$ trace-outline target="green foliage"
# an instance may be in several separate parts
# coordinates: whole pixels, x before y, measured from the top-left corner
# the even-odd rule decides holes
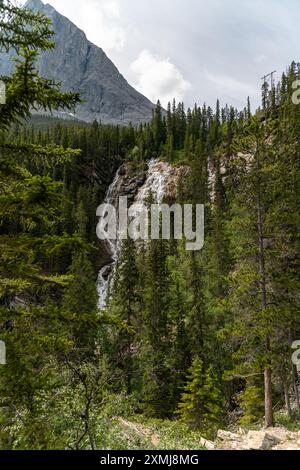
[[[72,109],[80,99],[78,93],[62,93],[59,86],[41,76],[35,67],[38,54],[53,47],[51,26],[46,17],[20,8],[6,0],[0,4],[0,48],[19,53],[14,74],[3,78],[7,87],[7,102],[0,109],[0,332],[7,346],[8,364],[0,370],[0,441],[2,449],[151,449],[199,449],[200,433],[210,437],[223,420],[239,416],[241,423],[248,426],[261,421],[265,413],[263,373],[268,372],[274,395],[282,403],[295,393],[298,377],[291,363],[291,343],[299,337],[299,153],[300,107],[290,105],[293,81],[299,77],[299,66],[293,63],[276,90],[264,90],[264,109],[252,114],[249,100],[243,112],[217,104],[215,111],[205,106],[186,110],[183,103],[170,103],[166,113],[158,102],[151,122],[137,128],[105,126],[95,121],[92,125],[38,116],[30,118],[32,110]],[[123,242],[115,281],[106,311],[97,313],[96,274],[108,255],[99,250],[96,235],[96,208],[101,203],[118,167],[126,160],[135,179],[143,172],[146,159],[160,157],[176,166],[186,165],[189,174],[178,181],[178,203],[205,204],[206,224],[205,244],[202,252],[190,253],[185,250],[185,240],[153,240],[148,243]]]
[[[18,59],[14,73],[9,77],[1,77],[6,86],[6,104],[1,105],[0,124],[0,129],[7,129],[12,123],[31,116],[32,109],[37,110],[50,111],[54,109],[72,110],[79,101],[79,94],[75,93],[61,93],[59,84],[40,76],[35,68],[35,64],[38,53],[26,47],[20,54],[20,58]]]
[[[246,387],[239,398],[239,402],[243,412],[243,414],[240,420],[240,424],[246,426],[259,423],[261,419],[264,414],[264,392],[262,380],[260,381],[248,380]]]
[[[72,278],[64,294],[63,303],[65,309],[75,313],[81,314],[95,312],[97,307],[97,295],[95,287],[95,275],[86,253],[81,253],[79,252],[74,255],[72,263],[70,267],[69,272]]]
[[[178,410],[182,420],[188,424],[192,429],[199,429],[208,430],[220,423],[222,415],[222,402],[220,392],[218,388],[217,380],[212,368],[211,366],[206,370],[204,370],[203,363],[200,358],[195,357],[191,366],[188,372],[188,381],[181,398]]]
[[[51,28],[51,21],[44,15],[39,12],[37,13],[25,8],[21,8],[15,0],[2,0],[0,7],[0,25],[1,31],[0,44],[0,48],[9,51],[11,48],[18,52],[25,47],[35,50],[41,49],[44,50],[54,48],[54,43],[52,40],[53,32]]]

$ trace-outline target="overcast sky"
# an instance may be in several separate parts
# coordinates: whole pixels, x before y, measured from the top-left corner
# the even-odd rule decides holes
[[[154,102],[160,99],[164,105],[174,97],[178,100],[184,100],[187,106],[193,106],[194,102],[214,105],[218,96],[223,104],[232,104],[240,108],[244,106],[249,94],[254,105],[259,103],[261,76],[276,69],[278,78],[292,60],[300,61],[300,0],[49,0],[50,4],[84,30],[90,40],[103,49],[130,83]]]

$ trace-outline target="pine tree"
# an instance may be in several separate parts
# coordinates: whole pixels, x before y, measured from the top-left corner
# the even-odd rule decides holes
[[[116,363],[122,372],[123,380],[125,384],[127,392],[130,396],[132,392],[134,378],[133,355],[133,351],[137,333],[141,330],[140,307],[139,274],[137,267],[137,258],[135,242],[129,238],[122,242],[120,250],[120,257],[118,261],[117,277],[115,283],[112,302],[110,306],[111,310],[117,317],[121,323],[121,330],[116,337],[115,341],[116,347]]]
[[[264,414],[264,391],[263,374],[259,374],[261,375],[251,377],[247,379],[245,389],[239,397],[239,403],[243,412],[243,414],[239,421],[241,425],[249,425],[257,423],[261,421],[261,418]]]
[[[160,101],[159,100],[155,109],[152,123],[153,133],[155,148],[156,152],[159,153],[161,149],[161,145],[165,143],[166,133],[164,122],[163,120],[162,109]]]
[[[266,240],[272,236],[267,231],[266,216],[270,202],[270,186],[271,176],[269,163],[273,153],[266,145],[267,135],[267,128],[262,128],[255,118],[249,130],[248,145],[252,145],[255,150],[251,159],[241,158],[238,163],[242,165],[243,179],[235,198],[237,203],[233,207],[233,217],[231,225],[235,232],[232,238],[234,242],[236,266],[235,271],[231,278],[231,285],[236,293],[229,293],[229,302],[234,310],[243,308],[244,318],[244,324],[241,323],[241,319],[237,319],[238,331],[241,327],[245,333],[250,327],[250,332],[240,349],[240,353],[248,355],[249,364],[254,363],[256,373],[258,368],[264,368],[265,390],[265,414],[266,426],[273,426],[272,387],[271,342],[274,331],[268,321],[271,314],[272,292],[269,275],[270,271],[267,260]]]
[[[72,278],[67,289],[65,290],[63,302],[64,308],[69,311],[79,314],[88,314],[96,311],[97,307],[97,295],[95,285],[96,280],[94,271],[85,251],[74,254],[72,263],[70,267],[69,272]]]
[[[217,381],[212,368],[210,367],[205,371],[203,367],[203,363],[199,357],[195,357],[188,373],[188,381],[180,402],[178,412],[181,417],[191,428],[198,429],[209,429],[220,423],[222,415],[222,402],[218,388]]]
[[[173,406],[171,380],[170,376],[171,372],[168,362],[168,358],[170,353],[169,332],[169,273],[167,259],[168,261],[168,243],[164,240],[152,240],[149,244],[146,263],[147,263],[146,276],[143,303],[143,319],[144,325],[142,333],[143,349],[141,353],[141,365],[143,369],[143,399],[145,412],[152,416],[157,416],[162,418],[170,415]]]

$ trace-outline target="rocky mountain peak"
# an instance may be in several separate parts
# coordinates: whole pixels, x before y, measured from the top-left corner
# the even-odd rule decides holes
[[[40,0],[28,0],[25,5],[26,8],[37,10],[38,9],[42,9],[44,6],[43,2]]]

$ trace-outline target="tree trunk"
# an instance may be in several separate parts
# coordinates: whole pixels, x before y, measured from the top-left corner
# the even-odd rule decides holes
[[[264,236],[263,208],[262,205],[262,190],[261,173],[259,149],[257,151],[257,217],[258,237],[259,259],[260,282],[261,292],[261,308],[263,313],[267,307],[267,295],[266,280],[265,259]],[[269,364],[265,366],[264,373],[265,399],[265,427],[274,427],[273,403],[272,398],[272,372]],[[266,354],[270,353],[270,337],[266,336]],[[266,361],[269,362],[269,357]]]
[[[272,387],[271,372],[270,368],[265,368],[264,373],[264,377],[265,399],[265,427],[273,427],[274,425],[273,412],[272,391]]]
[[[272,392],[271,368],[265,368],[264,373],[265,396],[265,426],[268,427],[273,427],[274,425],[273,411]]]

